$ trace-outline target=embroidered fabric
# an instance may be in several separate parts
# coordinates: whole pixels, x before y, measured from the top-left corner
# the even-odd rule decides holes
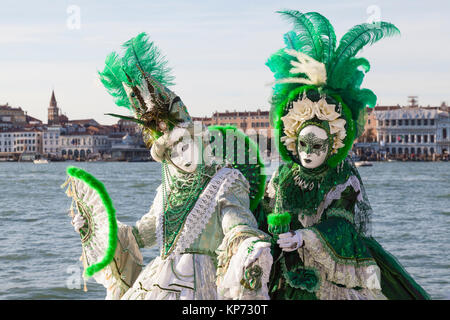
[[[214,265],[210,257],[206,255],[186,254],[181,255],[174,255],[164,259],[157,257],[148,265],[135,282],[132,288],[126,292],[122,299],[125,300],[192,300],[197,299],[208,300],[217,299],[216,288],[214,282],[215,276],[214,269]]]
[[[171,255],[181,254],[196,240],[203,230],[211,217],[212,213],[215,211],[219,198],[230,188],[234,181],[239,180],[245,180],[245,177],[237,170],[226,168],[221,168],[211,180],[196,202],[196,203],[186,219],[185,223],[181,231],[174,249]],[[157,237],[160,248],[162,248],[163,229],[162,228],[163,223],[162,216],[162,207],[159,214],[157,213],[159,217],[157,227]]]
[[[243,279],[245,270],[244,265],[248,257],[254,242],[261,239],[257,237],[250,237],[241,242],[236,253],[231,258],[227,271],[223,276],[218,287],[218,291],[220,299],[258,300],[268,300],[269,298],[267,284],[269,280],[270,272],[273,260],[270,252],[270,248],[264,248],[261,254],[251,267],[258,266],[262,269],[261,282],[261,289],[257,290],[248,290],[242,286],[241,281]]]
[[[339,258],[331,256],[330,251],[326,249],[313,231],[305,228],[302,232],[305,245],[298,250],[300,258],[303,260],[305,266],[314,268],[319,271],[321,277],[320,286],[316,294],[319,299],[345,299],[354,298],[381,299],[384,297],[381,292],[380,277],[380,269],[374,262],[365,264],[358,265],[355,261],[342,262],[338,262]],[[361,288],[365,291],[351,292],[349,290],[357,287]],[[336,284],[342,285],[346,287],[335,286]]]

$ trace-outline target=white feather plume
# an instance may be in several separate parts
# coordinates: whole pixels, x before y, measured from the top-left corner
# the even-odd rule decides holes
[[[292,67],[290,71],[291,74],[297,74],[302,73],[306,75],[309,79],[297,77],[286,78],[277,81],[277,83],[300,83],[313,85],[320,86],[326,84],[327,79],[326,68],[324,64],[299,51],[291,49],[285,49],[285,52],[290,55],[297,58],[297,61],[293,60],[291,62]]]

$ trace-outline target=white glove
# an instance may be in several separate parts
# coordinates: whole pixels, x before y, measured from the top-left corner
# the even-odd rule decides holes
[[[73,217],[72,221],[72,225],[73,225],[76,232],[79,233],[80,233],[80,229],[85,225],[85,220],[80,213],[78,213]]]
[[[283,251],[290,252],[299,249],[302,245],[303,241],[301,231],[299,230],[295,230],[297,231],[290,231],[286,233],[280,234],[278,239],[277,242],[279,246]]]
[[[249,254],[244,262],[244,268],[246,268],[258,259],[265,250],[269,255],[270,253],[270,244],[269,242],[265,242],[259,241],[254,244],[252,252]]]

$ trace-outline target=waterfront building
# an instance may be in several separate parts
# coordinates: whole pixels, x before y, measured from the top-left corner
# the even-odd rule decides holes
[[[377,124],[375,113],[373,108],[366,108],[367,116],[363,134],[354,142],[353,148],[353,152],[359,157],[378,159],[377,154],[380,149],[379,143],[377,137],[378,135],[376,122]]]
[[[109,153],[110,147],[111,145],[107,135],[95,135],[88,132],[75,132],[73,133],[62,133],[59,138],[59,140],[61,151],[61,156],[65,159],[86,159],[93,156],[103,157],[104,154]]]
[[[18,128],[22,126],[26,125],[27,121],[26,120],[26,113],[22,110],[21,106],[16,108],[12,107],[7,103],[4,105],[0,105],[0,125],[1,127],[10,128]]]
[[[5,154],[8,153],[12,153],[14,149],[14,146],[13,133],[8,131],[3,131],[5,132],[0,131],[0,157]]]
[[[273,137],[273,129],[270,124],[269,111],[262,111],[261,109],[257,109],[257,111],[233,111],[217,112],[213,113],[212,117],[193,117],[193,121],[198,121],[207,126],[214,125],[231,125],[236,127],[247,134],[252,139],[259,144],[260,150],[265,158],[272,155],[272,151],[276,151],[272,137]]]
[[[150,161],[150,150],[144,146],[142,140],[137,136],[130,136],[127,132],[123,137],[120,142],[115,143],[111,145],[111,159],[115,161],[127,161],[131,162],[142,161]]]
[[[13,152],[17,153],[21,153],[25,152],[30,153],[38,153],[42,152],[42,132],[36,129],[28,130],[22,129],[24,130],[16,130],[12,132],[13,144]]]
[[[420,107],[416,105],[395,108],[389,109],[375,108],[375,114],[377,121],[377,139],[382,149],[389,155],[400,156],[404,155],[410,157],[424,157],[435,154],[440,155],[448,154],[449,146],[448,132],[450,128],[448,107],[444,105],[440,107]]]
[[[24,155],[27,155],[27,160],[32,160],[35,154],[42,152],[42,132],[36,128],[28,129],[22,128],[24,129],[14,129],[0,132],[0,159],[25,159]]]
[[[50,158],[60,158],[62,154],[61,153],[60,137],[64,130],[61,125],[52,125],[54,126],[49,126],[45,128],[42,134],[43,154]]]
[[[270,125],[269,115],[269,111],[262,111],[260,108],[256,111],[241,111],[243,112],[235,111],[231,112],[229,111],[221,112],[217,112],[213,113],[212,117],[194,117],[193,120],[196,121],[201,121],[205,126],[214,125],[232,125],[247,133],[248,132],[257,132],[258,134],[262,134],[269,138],[273,137],[272,136],[272,128]]]

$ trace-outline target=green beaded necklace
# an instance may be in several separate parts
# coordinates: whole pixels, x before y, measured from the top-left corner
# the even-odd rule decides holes
[[[169,171],[167,163],[164,161],[162,167],[162,181],[163,203],[163,250],[162,254],[165,259],[173,250],[188,215],[194,206],[202,192],[211,179],[213,168],[206,168],[202,165],[193,173],[180,176],[172,176]],[[167,187],[169,187],[169,192],[167,192]]]
[[[316,214],[318,208],[325,196],[332,188],[338,184],[344,183],[349,177],[351,173],[351,169],[345,160],[336,168],[330,168],[326,166],[313,169],[307,169],[298,164],[294,163],[290,165],[283,166],[278,177],[278,183],[276,199],[276,210],[280,211],[287,211],[298,214],[301,207],[301,214],[310,216]],[[291,221],[297,221],[296,218]],[[302,182],[300,187],[299,182]]]

